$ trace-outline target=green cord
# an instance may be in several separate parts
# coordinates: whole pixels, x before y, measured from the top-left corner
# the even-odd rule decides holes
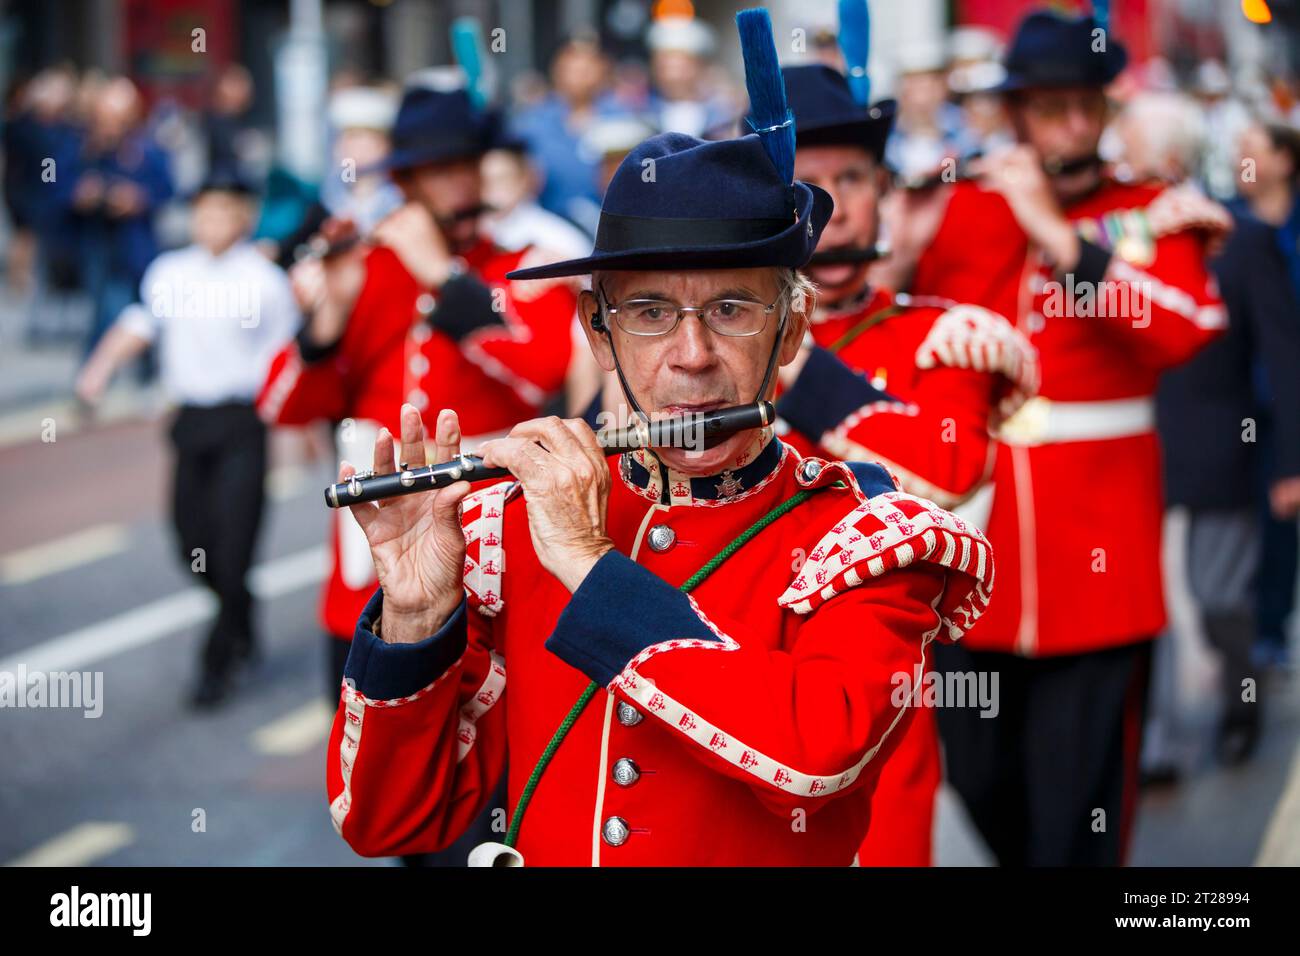
[[[543,751],[526,784],[511,820],[504,842],[506,846],[514,848],[526,809],[545,769],[576,720],[600,688],[599,684],[593,681],[584,690],[557,729],[551,740]],[[814,492],[802,490],[768,512],[731,542],[678,588],[682,593],[688,593],[697,587],[740,548],[768,526],[811,497]]]
[[[868,330],[886,319],[902,312],[901,306],[891,305],[867,316],[827,348],[831,353],[837,353],[847,346],[853,341]]]

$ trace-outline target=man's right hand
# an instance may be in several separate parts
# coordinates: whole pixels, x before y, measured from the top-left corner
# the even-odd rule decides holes
[[[385,643],[416,643],[436,632],[453,614],[463,598],[463,572],[465,544],[460,517],[460,503],[470,489],[469,483],[462,481],[442,489],[351,506],[351,510],[366,535],[385,600],[378,634]],[[408,403],[401,408],[401,440],[399,461],[416,468],[426,464],[425,429],[418,410]],[[434,462],[446,461],[459,456],[461,435],[456,412],[445,409],[439,413],[434,437]],[[375,443],[373,468],[377,475],[395,472],[393,436],[383,428]],[[355,467],[344,461],[338,479],[345,482],[355,474]]]
[[[307,334],[312,343],[323,348],[331,346],[340,339],[364,284],[366,272],[365,259],[367,248],[359,243],[351,248],[325,258],[309,258],[293,266],[288,274],[297,305],[309,318]],[[355,225],[347,220],[329,219],[322,226],[317,238],[331,244],[343,241],[355,233]]]

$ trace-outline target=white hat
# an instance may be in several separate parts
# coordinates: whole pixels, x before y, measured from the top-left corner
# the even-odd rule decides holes
[[[985,27],[975,26],[962,26],[953,30],[949,39],[949,49],[953,59],[965,61],[985,61],[998,59],[1001,52],[1001,40],[995,32]]]
[[[391,128],[398,106],[397,97],[389,91],[373,87],[355,87],[338,90],[329,98],[328,115],[330,124],[336,129],[367,129],[386,132]]]
[[[1006,77],[1006,69],[997,61],[982,61],[956,67],[949,73],[948,82],[950,90],[957,95],[965,95],[989,91],[999,86]]]
[[[598,120],[591,125],[582,138],[583,147],[589,154],[606,157],[628,153],[644,140],[655,134],[656,130],[648,122],[633,116],[615,116]]]
[[[712,29],[701,20],[682,16],[673,16],[656,20],[648,29],[646,39],[647,45],[652,52],[677,50],[697,56],[706,56],[714,50],[714,35]]]
[[[1225,95],[1231,92],[1232,86],[1231,78],[1223,63],[1216,59],[1209,59],[1200,63],[1196,71],[1195,86],[1197,92],[1206,95]]]
[[[943,42],[938,40],[918,41],[904,44],[898,49],[896,62],[900,73],[924,73],[944,70],[948,65],[949,59]]]

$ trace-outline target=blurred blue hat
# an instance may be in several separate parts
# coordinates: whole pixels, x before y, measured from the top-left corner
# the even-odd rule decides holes
[[[1051,11],[1034,11],[1021,21],[1004,60],[1007,76],[995,90],[1005,92],[1036,87],[1084,86],[1105,86],[1117,77],[1127,65],[1128,56],[1125,47],[1107,31],[1104,35],[1104,47],[1098,51],[1094,51],[1094,32],[1102,28],[1093,16],[1066,17]]]

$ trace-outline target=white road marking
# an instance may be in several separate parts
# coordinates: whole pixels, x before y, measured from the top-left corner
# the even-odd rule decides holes
[[[213,611],[216,601],[207,591],[196,585],[188,589],[69,633],[43,642],[0,659],[0,671],[14,672],[22,664],[29,671],[51,672],[84,670],[89,665],[125,651],[150,643],[203,622]],[[327,550],[323,545],[255,566],[250,575],[250,588],[258,598],[269,600],[292,592],[322,580],[327,566]]]
[[[27,583],[44,576],[96,561],[126,549],[129,538],[127,527],[120,524],[101,524],[36,545],[0,556],[0,586],[10,586]]]
[[[105,857],[134,842],[134,829],[125,823],[87,822],[78,825],[4,864],[9,867],[66,867],[85,866]]]
[[[335,711],[322,699],[315,699],[310,702],[264,725],[251,735],[252,745],[257,752],[273,756],[291,756],[318,748],[327,737]]]
[[[1267,829],[1254,865],[1259,866],[1300,866],[1300,746],[1293,756],[1287,784],[1274,810],[1273,816]]]

